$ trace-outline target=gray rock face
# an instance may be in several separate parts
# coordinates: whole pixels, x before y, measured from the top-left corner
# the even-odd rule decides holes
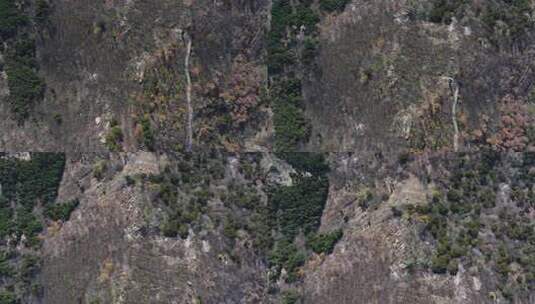
[[[78,1],[56,0],[20,1],[14,6],[0,2],[7,13],[12,7],[26,20],[9,33],[10,19],[0,25],[0,302],[45,304],[162,303],[504,303],[535,303],[535,186],[535,85],[534,1],[284,0],[172,0]],[[42,98],[30,104],[33,73],[46,83]],[[13,100],[25,100],[31,105],[26,119],[16,119]],[[64,171],[59,187],[51,173]],[[65,169],[52,159],[65,156]],[[37,166],[32,162],[38,154],[43,156]]]

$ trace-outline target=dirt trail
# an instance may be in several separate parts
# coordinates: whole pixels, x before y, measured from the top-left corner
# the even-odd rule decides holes
[[[187,115],[186,142],[185,146],[187,152],[191,151],[192,141],[192,131],[193,111],[191,99],[191,79],[189,67],[190,57],[191,56],[192,40],[188,33],[184,32],[182,37],[186,45],[185,68],[186,82],[186,91],[187,111]]]
[[[451,90],[453,95],[452,112],[452,119],[454,130],[453,146],[455,152],[458,152],[459,148],[458,139],[459,141],[459,131],[457,119],[456,114],[456,110],[458,102],[459,94],[459,85],[455,80],[454,78],[450,77],[444,77],[444,79],[448,80],[450,89]]]

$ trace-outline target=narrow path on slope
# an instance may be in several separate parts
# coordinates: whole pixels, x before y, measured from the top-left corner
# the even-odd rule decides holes
[[[454,130],[454,136],[453,140],[454,152],[458,152],[459,147],[458,146],[459,134],[458,121],[457,123],[456,111],[459,95],[459,85],[455,80],[454,78],[450,77],[444,77],[444,79],[448,80],[450,89],[451,90],[453,94],[452,115],[452,119]]]
[[[186,45],[185,68],[186,82],[187,80],[186,89],[187,112],[186,141],[186,151],[189,152],[191,151],[192,141],[192,131],[193,111],[191,99],[191,80],[189,68],[190,56],[191,56],[192,40],[188,33],[184,32],[182,37]]]
[[[454,129],[454,143],[453,141],[454,147],[454,151],[458,153],[459,146],[458,148],[459,131],[456,114],[456,108],[458,101],[459,91],[459,87],[457,83],[455,84],[454,95],[454,101],[452,107],[452,118]]]

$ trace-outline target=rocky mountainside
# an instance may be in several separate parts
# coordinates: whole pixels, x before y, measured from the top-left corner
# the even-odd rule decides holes
[[[0,304],[209,303],[535,303],[535,116],[535,2],[531,0],[133,0],[80,1],[50,0],[0,0],[0,300]]]

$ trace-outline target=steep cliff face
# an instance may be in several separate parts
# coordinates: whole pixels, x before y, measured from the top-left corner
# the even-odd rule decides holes
[[[490,3],[447,1],[294,1],[162,1],[148,3],[141,1],[113,1],[93,3],[46,1],[46,9],[28,0],[18,11],[29,21],[19,26],[16,35],[4,35],[2,87],[4,124],[2,136],[3,150],[131,151],[143,150],[178,151],[184,149],[188,136],[196,146],[207,146],[233,151],[256,151],[285,150],[339,152],[380,149],[397,153],[403,150],[474,150],[480,144],[518,151],[533,150],[533,107],[529,97],[533,88],[531,2],[527,1]],[[16,86],[12,63],[25,57],[33,57],[30,67],[37,72],[35,81]],[[285,87],[288,81],[299,85],[292,89]],[[23,90],[23,86],[32,86],[32,92]]]
[[[149,2],[143,1],[112,1],[91,3],[66,1],[49,1],[49,12],[43,22],[36,21],[32,4],[24,6],[20,14],[29,17],[30,26],[37,28],[29,34],[36,42],[36,58],[39,65],[39,74],[47,85],[42,100],[35,102],[23,120],[17,119],[7,104],[3,103],[2,129],[11,131],[2,133],[2,151],[38,150],[83,152],[155,150],[177,150],[184,142],[188,122],[186,118],[186,72],[191,73],[195,139],[195,143],[222,146],[222,141],[238,145],[243,141],[243,126],[253,111],[258,125],[263,117],[258,109],[260,88],[265,79],[261,66],[263,35],[268,20],[267,1],[164,1]],[[3,99],[13,98],[14,92],[9,93],[6,77],[3,73],[2,90]],[[192,49],[187,72],[185,65],[187,45],[186,37],[191,40]],[[22,39],[17,36],[6,41],[14,41]],[[4,55],[11,51],[6,47]]]
[[[66,176],[73,177],[64,179],[58,197],[79,197],[80,206],[62,226],[52,234],[48,234],[43,244],[43,267],[40,275],[44,285],[44,303],[51,303],[210,303],[269,302],[267,291],[267,265],[253,246],[252,226],[258,224],[248,220],[251,215],[241,206],[240,210],[233,210],[238,204],[252,203],[247,196],[239,196],[239,187],[255,192],[256,186],[243,176],[243,168],[235,156],[213,156],[208,160],[210,172],[195,167],[184,176],[170,168],[186,168],[190,160],[171,159],[149,153],[92,156],[93,160],[79,161],[75,155],[67,165]],[[189,183],[190,187],[178,187],[178,183]],[[248,159],[246,168],[256,165]],[[94,163],[106,165],[94,167]],[[175,216],[182,220],[178,223]]]
[[[229,255],[231,249],[222,237],[213,229],[214,225],[208,217],[201,219],[202,223],[184,239],[165,237],[157,232],[159,228],[164,206],[155,205],[151,200],[160,192],[155,192],[154,184],[140,184],[141,175],[158,175],[170,160],[149,153],[136,153],[101,158],[106,162],[106,169],[98,181],[92,174],[92,167],[73,161],[65,169],[80,182],[72,184],[65,179],[59,195],[68,197],[79,196],[81,205],[62,226],[57,232],[47,238],[43,245],[44,265],[42,271],[42,278],[44,285],[44,303],[196,303],[201,300],[209,302],[258,302],[262,295],[263,279],[254,254],[238,243],[234,250],[239,260],[232,260]],[[84,190],[80,194],[80,185]],[[244,249],[248,254],[241,254]]]
[[[346,178],[331,189],[327,205],[322,218],[322,229],[328,230],[342,225],[344,234],[331,255],[315,256],[307,261],[302,291],[304,303],[324,303],[329,300],[344,303],[530,303],[534,294],[530,287],[532,266],[527,260],[531,259],[532,241],[522,241],[533,228],[532,208],[525,205],[531,198],[511,194],[531,190],[531,177],[524,176],[522,167],[532,163],[533,156],[520,154],[487,156],[478,154],[457,155],[451,154],[429,159],[421,159],[405,167],[396,175],[381,173],[383,166],[377,167],[379,174],[358,178],[360,172],[345,164],[359,162],[358,157],[348,155],[342,158],[344,166],[338,166],[335,172]],[[494,173],[501,176],[492,183]],[[494,165],[490,171],[485,163]]]
[[[533,155],[496,153],[446,154],[389,162],[352,153],[313,154],[299,153],[267,154],[224,154],[215,151],[197,155],[166,156],[153,153],[68,154],[57,198],[51,195],[48,202],[29,205],[32,196],[25,201],[12,195],[10,179],[3,178],[3,192],[10,205],[3,205],[2,214],[13,218],[14,226],[7,226],[2,249],[6,263],[4,294],[31,303],[221,303],[273,303],[299,301],[306,303],[337,301],[344,303],[493,303],[529,303],[533,293]],[[7,155],[2,177],[16,163],[20,171],[32,162],[41,164],[45,170],[53,164],[40,154]],[[30,273],[26,270],[29,256],[36,261]],[[23,206],[32,217],[21,217]],[[26,183],[28,175],[20,175],[19,183]],[[29,188],[30,193],[47,193]],[[77,204],[67,207],[72,200]]]
[[[184,0],[122,1],[0,0],[0,303],[358,303],[533,303],[535,298],[535,106],[533,54],[534,2],[529,0],[508,1],[404,0]]]
[[[408,148],[419,150],[453,150],[455,132],[452,118],[458,121],[459,150],[473,150],[478,143],[492,141],[501,131],[500,120],[506,107],[522,107],[532,89],[533,76],[530,58],[532,51],[532,35],[528,32],[531,21],[514,36],[510,32],[513,25],[490,12],[494,4],[456,1],[423,1],[419,4],[412,1],[352,1],[341,14],[328,16],[320,22],[319,49],[314,71],[305,76],[304,93],[308,115],[312,122],[312,134],[308,150],[352,151],[376,147],[384,151]],[[523,133],[517,135],[516,151],[533,150],[533,139]],[[454,14],[448,23],[432,16],[439,14]],[[457,87],[459,99],[456,111],[452,107]],[[519,21],[531,11],[527,9],[515,16]],[[533,114],[528,114],[529,124],[533,125]],[[489,25],[490,19],[498,24],[494,28]],[[503,6],[504,14],[513,8]]]

